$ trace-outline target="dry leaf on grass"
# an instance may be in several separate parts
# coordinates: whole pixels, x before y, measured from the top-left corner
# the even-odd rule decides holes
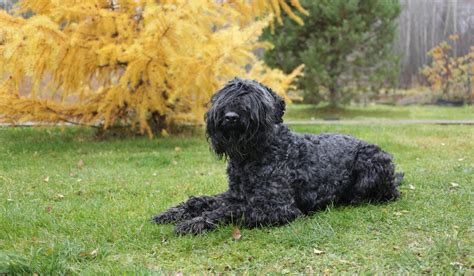
[[[317,255],[321,255],[325,254],[325,252],[321,250],[314,248],[313,251],[313,253]]]
[[[397,216],[401,216],[410,212],[406,210],[401,210],[393,213],[393,214]]]
[[[61,194],[57,194],[54,198],[54,199],[59,201],[60,200],[64,199],[65,196]]]
[[[81,252],[79,255],[79,256],[84,257],[96,257],[98,252],[98,249],[95,249],[89,252]]]
[[[236,240],[240,240],[241,238],[241,233],[239,229],[238,228],[234,228],[232,235],[233,239]]]
[[[461,268],[462,266],[463,268],[463,264],[459,262],[451,262],[450,264],[455,267]]]
[[[459,184],[455,182],[451,182],[450,184],[450,188],[457,188],[461,186]]]
[[[84,161],[82,159],[78,161],[77,166],[79,169],[82,169],[85,165]]]

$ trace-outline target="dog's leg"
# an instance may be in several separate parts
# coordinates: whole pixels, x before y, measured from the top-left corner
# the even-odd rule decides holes
[[[257,227],[266,226],[281,225],[286,224],[292,221],[303,214],[297,207],[292,204],[290,205],[283,205],[279,206],[258,204],[260,205],[256,205],[250,206],[244,211],[243,216],[243,223],[248,227]]]
[[[153,219],[153,221],[161,224],[177,222],[191,219],[195,217],[199,217],[205,211],[214,209],[219,206],[223,199],[223,194],[215,196],[191,197],[185,202],[173,207],[162,213],[157,215]]]
[[[177,225],[175,229],[175,233],[179,235],[190,234],[200,234],[206,231],[212,230],[216,228],[219,224],[227,224],[232,222],[233,218],[239,216],[240,211],[244,206],[232,205],[228,205],[226,204],[218,208],[210,211],[203,212],[201,216],[190,219],[182,222]]]
[[[382,202],[398,198],[401,194],[396,189],[404,175],[395,173],[395,167],[392,161],[392,157],[387,153],[383,152],[378,146],[372,145],[367,145],[367,146],[359,150],[358,157],[354,166],[354,172],[356,177],[349,202],[355,204],[363,202]]]

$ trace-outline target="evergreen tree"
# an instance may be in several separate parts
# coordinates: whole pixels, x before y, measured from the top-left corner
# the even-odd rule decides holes
[[[305,63],[305,75],[299,81],[299,88],[304,91],[305,101],[320,101],[323,89],[326,93],[331,106],[335,106],[339,104],[342,98],[342,92],[347,91],[351,88],[360,88],[361,84],[376,90],[380,85],[387,84],[391,75],[395,79],[398,68],[391,46],[395,37],[396,25],[396,19],[400,12],[399,0],[301,0],[301,4],[310,12],[310,16],[305,19],[305,25],[298,25],[285,15],[284,24],[276,26],[274,30],[267,30],[264,37],[269,40],[275,45],[274,49],[265,53],[265,59],[268,65],[279,67],[288,72],[301,63]]]

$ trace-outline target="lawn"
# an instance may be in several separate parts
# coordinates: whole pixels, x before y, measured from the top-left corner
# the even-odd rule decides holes
[[[288,105],[287,112],[285,118],[288,120],[309,120],[332,119],[345,119],[366,120],[364,119],[391,120],[474,120],[474,106],[452,107],[430,106],[389,106],[379,105],[357,106],[352,106],[341,109],[332,109],[322,105],[313,105],[299,104],[297,105]]]
[[[364,272],[377,273],[473,273],[474,261],[473,257],[474,239],[473,234],[474,126],[396,125],[321,125],[292,127],[297,132],[337,132],[350,134],[378,144],[393,154],[399,170],[405,171],[406,179],[401,188],[404,197],[389,204],[330,208],[282,227],[257,229],[241,229],[241,240],[233,240],[233,225],[199,236],[178,237],[173,234],[173,226],[154,225],[148,221],[153,215],[186,199],[191,195],[214,194],[226,189],[225,163],[212,156],[203,137],[162,138],[151,140],[143,138],[101,141],[93,140],[90,130],[77,128],[58,129],[0,128],[0,273],[11,272],[51,274],[66,273],[96,274],[101,273],[193,272],[310,273]]]

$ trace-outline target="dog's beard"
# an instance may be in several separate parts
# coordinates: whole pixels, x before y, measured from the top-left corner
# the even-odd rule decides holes
[[[215,129],[214,129],[208,125],[207,134],[212,146],[213,150],[219,158],[228,158],[235,161],[240,161],[257,158],[265,150],[269,133],[271,127],[263,124],[247,123],[243,122],[232,126],[226,126],[225,124],[221,124]]]

